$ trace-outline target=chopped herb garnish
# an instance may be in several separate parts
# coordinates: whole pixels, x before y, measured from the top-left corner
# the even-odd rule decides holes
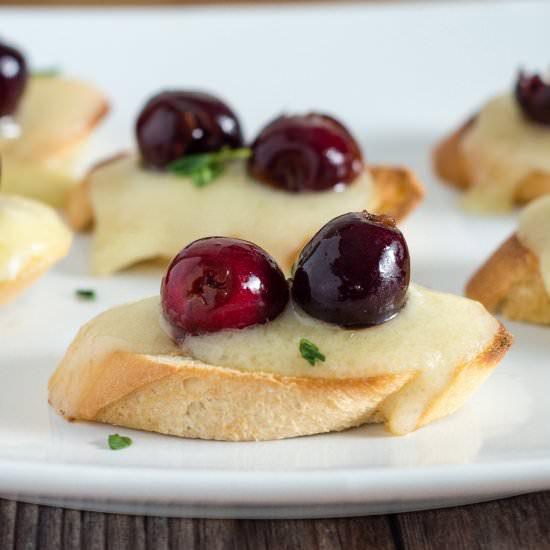
[[[38,77],[51,78],[59,76],[61,74],[61,70],[60,69],[55,67],[50,67],[52,68],[48,68],[40,70],[33,71],[32,74],[33,77]]]
[[[247,148],[229,149],[231,148],[223,148],[219,151],[210,153],[191,154],[174,161],[168,165],[168,170],[175,175],[189,177],[197,188],[203,187],[218,177],[223,171],[226,163],[236,160],[249,158],[251,155],[251,149]]]
[[[326,359],[325,355],[321,353],[318,347],[313,343],[305,338],[301,338],[299,344],[299,350],[301,355],[310,365],[315,366],[316,361],[320,361],[324,362]]]
[[[75,292],[76,296],[79,298],[92,301],[96,299],[96,293],[94,290],[90,289],[77,289]]]
[[[108,436],[108,445],[111,450],[119,450],[123,449],[132,445],[132,439],[126,436],[122,436],[117,433]]]

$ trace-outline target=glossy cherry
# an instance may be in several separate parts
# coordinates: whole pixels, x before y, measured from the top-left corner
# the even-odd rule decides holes
[[[294,301],[310,315],[321,320],[348,328],[378,325],[394,317],[404,307],[410,276],[410,260],[406,241],[390,217],[376,216],[363,212],[344,214],[327,223],[304,248],[297,262],[291,292]]]
[[[525,116],[532,121],[543,125],[550,126],[550,82],[546,81],[537,74],[529,75],[520,71],[515,89],[515,96]]]
[[[19,51],[3,43],[0,43],[0,117],[13,114],[24,91],[28,76],[28,73],[25,59]]]
[[[239,122],[233,111],[224,103],[214,96],[200,92],[178,91],[165,91],[150,99],[140,113],[136,125],[136,136],[143,164],[147,168],[162,169],[175,160],[189,154],[217,151],[223,147],[236,148],[243,146],[243,138]]]
[[[226,329],[241,329],[252,325],[264,323],[277,317],[285,307],[289,298],[288,283],[273,258],[258,246],[244,240],[222,237],[211,237],[195,241],[184,248],[172,261],[162,282],[161,293],[164,316],[171,326],[176,339],[191,335],[210,333]]]
[[[253,177],[272,186],[292,192],[313,191],[321,191],[352,182],[361,172],[363,165],[362,155],[358,144],[346,128],[338,120],[323,114],[311,113],[306,115],[280,116],[266,126],[257,137],[252,146],[252,156],[249,162],[249,169]]]

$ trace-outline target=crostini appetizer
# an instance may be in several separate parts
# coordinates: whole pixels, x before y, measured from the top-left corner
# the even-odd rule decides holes
[[[274,259],[257,245],[236,238],[214,237],[200,239],[185,247],[172,261],[162,282],[161,295],[111,309],[87,323],[79,332],[49,383],[49,402],[64,418],[96,421],[183,437],[238,441],[277,439],[342,430],[367,423],[383,422],[393,434],[405,434],[457,410],[493,370],[513,342],[510,333],[480,304],[465,298],[431,291],[410,283],[410,261],[406,240],[390,218],[361,213],[342,214],[325,225],[301,251],[291,280],[287,280]]]
[[[466,295],[483,303],[488,310],[502,314],[510,319],[543,324],[550,324],[550,196],[543,196],[530,204],[521,212],[518,230],[502,244],[470,280],[466,288]]]
[[[68,191],[78,182],[74,172],[74,165],[85,142],[95,127],[108,111],[108,104],[103,94],[90,84],[52,74],[34,74],[30,72],[23,54],[14,48],[0,41],[0,153],[2,157],[2,191],[37,199],[56,207],[64,206]]]
[[[72,240],[72,234],[57,214],[51,207],[30,199],[1,193],[0,198],[0,306],[9,302],[30,285],[53,265],[67,254]]]
[[[542,195],[550,193],[550,97],[550,83],[539,76],[520,73],[513,92],[500,95],[492,99],[474,116],[439,144],[434,151],[434,162],[435,170],[442,180],[466,192],[466,206],[477,211],[500,211],[510,209],[517,204],[524,204]]]
[[[324,221],[344,212],[366,208],[378,213],[386,213],[400,219],[416,205],[423,195],[422,187],[407,169],[366,165],[358,144],[348,130],[334,118],[318,113],[279,117],[263,128],[250,147],[245,147],[240,125],[235,113],[218,98],[200,92],[172,91],[158,94],[147,103],[137,119],[136,132],[139,153],[119,156],[96,167],[72,195],[67,208],[68,219],[75,230],[83,230],[93,225],[92,271],[96,274],[106,275],[145,260],[160,258],[168,260],[178,252],[182,242],[189,242],[205,235],[224,235],[253,241],[269,251],[288,274],[298,251]]]

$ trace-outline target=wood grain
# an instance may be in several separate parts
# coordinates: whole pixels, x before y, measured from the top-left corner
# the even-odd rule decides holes
[[[385,550],[475,550],[479,549],[512,550],[550,550],[550,491],[487,503],[447,509],[394,515],[343,519],[303,520],[212,520],[144,517],[74,511],[0,500],[0,550],[168,550],[202,548],[210,550],[293,550],[298,549],[341,550],[368,549]]]
[[[541,550],[550,548],[550,492],[545,492],[481,504],[455,508],[447,510],[437,510],[420,513],[401,514],[397,519],[405,548],[460,550],[492,549]]]

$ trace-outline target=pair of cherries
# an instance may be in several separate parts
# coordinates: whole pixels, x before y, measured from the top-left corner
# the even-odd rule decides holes
[[[363,213],[344,214],[327,223],[303,249],[297,261],[292,279],[288,282],[273,258],[261,248],[247,241],[223,237],[213,237],[197,240],[186,247],[173,259],[162,282],[161,293],[163,311],[176,339],[182,339],[187,335],[199,335],[229,329],[241,329],[273,320],[284,310],[290,298],[301,308],[314,318],[346,328],[361,328],[380,324],[394,317],[404,307],[410,275],[409,252],[404,238],[391,218]]]
[[[248,167],[253,178],[278,188],[293,192],[310,191],[320,191],[352,182],[363,169],[363,160],[359,146],[347,129],[333,117],[316,113],[300,116],[280,116],[268,124],[258,135],[251,146],[251,155]],[[214,96],[199,92],[171,91],[158,94],[147,103],[139,115],[136,126],[136,134],[143,165],[147,168],[161,170],[186,155],[215,152],[225,148],[243,148],[244,142],[239,122],[234,112],[224,103]]]

